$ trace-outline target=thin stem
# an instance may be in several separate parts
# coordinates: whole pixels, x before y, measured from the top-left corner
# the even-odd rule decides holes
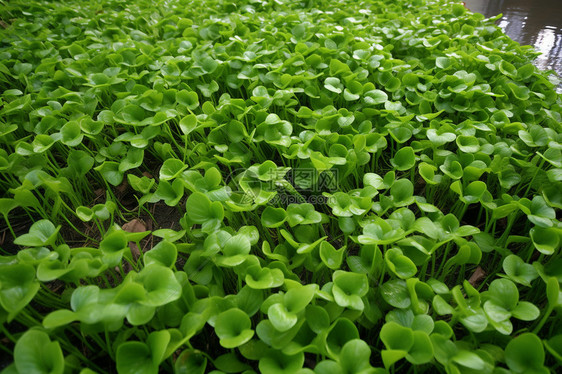
[[[533,333],[538,334],[538,333],[546,322],[550,316],[550,315],[554,309],[552,306],[549,306],[545,313],[543,317],[533,331]]]

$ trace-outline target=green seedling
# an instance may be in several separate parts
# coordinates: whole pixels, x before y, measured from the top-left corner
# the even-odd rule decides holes
[[[549,371],[544,365],[545,355],[543,347],[539,338],[535,335],[531,333],[524,333],[515,338],[508,343],[505,349],[505,357],[506,363],[509,369],[516,373],[532,372],[537,373],[548,373]]]
[[[61,227],[56,227],[53,223],[48,220],[43,220],[35,222],[30,228],[29,232],[18,237],[14,241],[14,243],[23,246],[33,247],[48,246],[52,246],[57,238],[58,233]]]
[[[117,0],[55,2],[11,0],[0,7],[2,46],[0,53],[0,210],[4,224],[0,229],[0,350],[12,363],[2,373],[129,372],[324,373],[432,372],[461,373],[542,372],[558,370],[562,271],[560,210],[562,206],[561,97],[556,91],[558,77],[535,67],[537,52],[508,38],[496,24],[497,17],[487,18],[451,1],[404,0],[395,2],[335,0],[326,12],[326,2],[254,1],[168,1],[164,7],[144,0],[123,4]],[[130,233],[120,226],[141,219],[150,231]]]
[[[339,306],[357,310],[362,310],[364,307],[364,303],[361,298],[367,294],[369,287],[367,277],[363,274],[359,274],[338,270],[333,273],[333,284],[332,291],[335,301]]]
[[[215,330],[222,346],[226,348],[233,348],[242,345],[250,340],[254,336],[254,331],[250,329],[252,323],[246,313],[239,309],[235,308],[234,309],[230,309],[218,315],[215,322]]]
[[[512,281],[505,279],[496,279],[491,283],[489,288],[485,295],[486,300],[482,306],[490,322],[499,332],[507,335],[511,333],[513,327],[510,321],[511,317],[526,321],[532,321],[539,317],[540,313],[539,309],[532,303],[525,301],[519,301],[519,293],[516,286]]]
[[[57,341],[52,341],[48,335],[44,331],[34,329],[28,331],[21,336],[16,345],[14,351],[14,364],[4,369],[5,372],[20,373],[43,373],[62,374],[65,369],[65,360],[60,345]]]
[[[308,304],[313,300],[316,288],[314,284],[302,287],[296,287],[289,290],[283,296],[277,303],[273,304],[268,308],[267,312],[269,319],[274,327],[279,331],[283,332],[287,331],[297,324],[299,317],[299,313],[303,311]]]

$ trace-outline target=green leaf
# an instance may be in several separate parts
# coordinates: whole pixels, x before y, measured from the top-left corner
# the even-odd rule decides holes
[[[143,194],[148,194],[156,182],[153,178],[149,178],[145,176],[138,177],[133,174],[127,174],[127,179],[129,184],[134,190],[142,193]]]
[[[131,374],[135,373],[144,374],[158,374],[158,364],[153,363],[150,347],[144,343],[136,341],[121,343],[117,348],[116,359],[116,366],[118,374]]]
[[[306,309],[305,320],[306,318],[307,323],[312,330],[318,334],[323,331],[327,329],[330,325],[330,317],[324,308],[316,305],[309,305]]]
[[[48,329],[50,329],[66,325],[71,323],[77,320],[78,316],[73,312],[69,310],[63,309],[59,309],[47,315],[43,320],[43,326]]]
[[[510,63],[504,60],[501,60],[499,67],[500,72],[512,78],[516,77],[517,73],[517,69]]]
[[[515,373],[536,372],[542,372],[544,367],[545,354],[541,340],[534,333],[523,333],[509,342],[505,349],[505,358],[507,366]]]
[[[229,238],[224,245],[222,251],[224,256],[221,260],[220,264],[224,266],[233,266],[240,265],[246,258],[249,253],[251,248],[251,244],[248,238],[245,235],[239,234]]]
[[[343,86],[338,78],[332,77],[327,77],[324,83],[324,87],[328,90],[337,94],[343,93],[342,92],[344,87]]]
[[[394,350],[402,350],[408,352],[415,342],[414,334],[412,330],[409,328],[404,327],[394,322],[388,322],[383,325],[380,332],[380,337],[384,344],[387,349]]]
[[[219,202],[211,202],[207,196],[199,192],[195,192],[188,197],[186,204],[186,208],[188,216],[193,222],[201,224],[211,221],[222,221],[224,214],[224,210],[222,204]]]
[[[475,370],[484,370],[486,366],[484,360],[474,352],[470,352],[465,350],[461,350],[455,354],[452,358],[454,362],[465,367]]]
[[[366,295],[369,289],[367,277],[365,274],[360,274],[351,272],[347,272],[340,270],[336,270],[333,274],[333,285],[332,292],[334,296],[334,299],[339,306],[345,307],[356,310],[364,310],[364,303],[361,298]]]
[[[477,138],[470,136],[461,135],[456,138],[456,141],[457,145],[462,152],[467,153],[477,153],[480,149],[480,144]]]
[[[498,305],[508,310],[512,310],[517,305],[519,298],[519,293],[515,284],[511,281],[507,279],[496,279],[489,285],[488,292],[493,301]]]
[[[402,251],[398,248],[391,248],[386,251],[384,258],[385,258],[385,262],[390,271],[397,276],[402,279],[407,279],[413,277],[417,272],[417,268],[413,262],[407,257],[403,255]]]
[[[81,127],[79,122],[75,121],[69,121],[61,128],[60,132],[62,136],[61,141],[64,144],[70,147],[76,147],[77,145],[81,144],[84,136],[81,132]]]
[[[252,288],[257,289],[267,289],[281,286],[283,283],[284,277],[283,273],[280,269],[260,268],[258,264],[250,267],[246,269],[246,273],[245,280],[248,285]]]
[[[299,286],[292,288],[284,295],[283,300],[283,304],[286,306],[287,310],[293,313],[297,313],[303,310],[313,299],[316,291],[318,287],[316,284],[311,284],[304,286]]]
[[[542,196],[538,195],[531,200],[530,206],[524,205],[529,208],[528,218],[531,222],[540,227],[545,228],[552,227],[553,223],[552,220],[556,219],[556,214],[553,208],[549,207]],[[549,232],[544,234],[548,236],[548,241],[551,241],[552,234]]]
[[[411,205],[414,201],[413,195],[414,187],[411,181],[407,179],[400,179],[395,181],[390,190],[390,195],[392,198],[393,205],[397,207]]]
[[[80,150],[72,150],[69,154],[67,160],[68,165],[70,169],[74,172],[76,176],[80,177],[85,176],[88,171],[90,171],[93,166],[95,161],[93,157],[92,157],[85,152]]]
[[[112,185],[116,186],[120,185],[123,180],[124,173],[119,170],[120,165],[116,162],[110,161],[104,161],[101,165],[94,168],[94,170],[98,171],[107,182]]]
[[[365,341],[358,339],[354,339],[345,343],[341,351],[339,358],[339,362],[342,368],[348,373],[359,373],[371,366],[370,363],[371,349]]]
[[[443,130],[428,129],[426,133],[427,138],[435,145],[439,146],[456,140],[456,135],[452,132],[446,132]],[[450,130],[453,131],[453,129]]]
[[[296,324],[298,320],[298,316],[294,313],[288,311],[286,307],[282,303],[278,303],[273,305],[269,308],[267,312],[269,319],[274,327],[278,330],[282,332],[288,331],[290,329]]]
[[[388,96],[384,91],[378,90],[374,89],[376,90],[372,90],[365,93],[363,98],[366,104],[369,105],[375,105],[382,104],[388,101]]]
[[[341,351],[346,342],[359,338],[359,332],[353,322],[346,318],[338,318],[330,327],[325,338],[325,343],[324,348],[329,356],[335,359],[340,356]],[[320,337],[323,338],[324,334]]]
[[[132,125],[137,125],[147,118],[146,112],[139,106],[131,104],[126,106],[122,108],[120,114],[123,119],[124,123]]]
[[[250,369],[250,366],[240,360],[237,354],[233,353],[228,353],[220,356],[214,359],[213,363],[215,367],[223,372],[230,373],[236,373],[245,372]]]
[[[25,307],[30,303],[39,290],[40,285],[35,278],[35,270],[33,266],[19,263],[11,264],[0,264],[0,304],[4,310],[9,313],[7,317],[9,322]]]
[[[28,63],[22,63],[18,61],[14,64],[13,69],[14,73],[18,75],[26,75],[30,73],[31,72],[33,68],[32,64]]]
[[[251,322],[246,313],[237,308],[233,308],[219,314],[215,321],[215,331],[220,340],[221,345],[226,348],[234,348],[244,344],[250,340],[253,336],[254,332],[251,328]]]
[[[529,302],[521,301],[511,312],[514,317],[520,320],[527,321],[532,321],[538,318],[540,314],[539,310],[536,306]]]
[[[261,373],[268,374],[284,374],[297,373],[302,367],[304,363],[304,353],[299,353],[295,355],[287,355],[275,349],[271,349],[266,355],[259,360],[259,369]]]
[[[287,217],[287,212],[282,208],[274,208],[270,206],[267,206],[262,213],[261,217],[261,221],[264,226],[270,228],[276,228],[281,226],[286,221]]]
[[[446,159],[444,164],[440,165],[439,168],[443,173],[449,177],[454,180],[456,180],[460,179],[463,175],[463,167],[458,161],[450,159]]]
[[[151,351],[152,360],[154,364],[158,365],[166,358],[166,349],[170,340],[171,336],[169,331],[165,330],[161,330],[159,331],[154,331],[150,333],[147,339],[147,344]]]
[[[0,198],[0,214],[2,214],[6,220],[10,212],[14,209],[20,205],[13,199],[7,198]]]
[[[430,362],[433,358],[434,353],[432,344],[428,334],[422,331],[413,331],[414,342],[412,346],[409,350],[406,359],[410,362],[415,365],[419,365],[424,364]]]
[[[170,180],[176,178],[181,172],[188,167],[180,160],[171,158],[164,161],[159,173],[160,180]]]
[[[144,150],[135,148],[131,148],[127,153],[127,156],[120,162],[119,167],[119,171],[124,173],[129,170],[134,169],[138,167],[142,164],[144,157]]]
[[[390,161],[393,166],[399,171],[403,171],[411,169],[415,164],[415,154],[413,148],[408,146],[409,147],[402,147],[394,156]]]
[[[38,134],[34,139],[32,143],[33,151],[36,153],[42,153],[48,150],[55,142],[55,141],[51,136],[43,134]]]
[[[461,200],[467,204],[471,204],[476,202],[481,201],[482,197],[487,190],[487,187],[485,183],[481,181],[474,181],[469,184],[463,191],[463,196],[461,196]]]
[[[154,307],[165,305],[180,298],[182,290],[181,286],[171,269],[167,268],[155,263],[147,265],[138,273],[136,281],[143,286],[146,292],[146,299],[143,303],[143,305]]]
[[[17,340],[14,350],[14,361],[17,372],[21,373],[40,374],[63,374],[65,365],[63,354],[58,342],[52,342],[47,334],[39,330],[28,330]]]
[[[36,247],[53,245],[56,239],[61,226],[55,227],[53,223],[48,220],[44,219],[36,222],[30,227],[29,232],[18,237],[14,240],[15,244],[23,246]]]
[[[448,68],[451,64],[451,60],[449,58],[445,57],[437,57],[436,60],[436,66],[439,68],[444,69]]]
[[[408,353],[406,350],[382,350],[381,353],[382,358],[384,366],[386,367],[390,367],[391,366],[396,362],[406,357]]]
[[[204,374],[206,369],[207,363],[207,359],[205,355],[201,352],[197,350],[190,350],[186,349],[179,355],[175,361],[174,366],[174,373],[179,374]]]
[[[189,110],[193,110],[197,108],[199,105],[199,101],[197,93],[193,91],[181,90],[176,93],[176,99],[178,103],[178,104],[185,105]]]
[[[143,260],[146,266],[155,263],[167,267],[172,267],[175,265],[177,257],[177,249],[175,245],[169,241],[163,240],[143,255]]]
[[[536,249],[540,252],[546,255],[552,255],[556,252],[560,245],[560,235],[554,229],[535,226],[530,231],[530,236]]]
[[[167,206],[175,206],[179,203],[183,196],[185,191],[185,187],[180,179],[176,179],[171,183],[165,180],[160,181],[156,190],[154,193],[154,197],[158,199],[163,199]],[[147,183],[151,184],[150,182]]]
[[[102,252],[104,256],[103,261],[110,266],[117,266],[121,260],[125,250],[128,249],[128,241],[125,232],[120,230],[118,231],[114,231],[106,235],[99,245],[99,248]]]
[[[405,232],[400,228],[393,228],[388,222],[380,219],[377,223],[368,224],[363,228],[364,235],[358,235],[358,241],[362,244],[390,244],[398,240],[403,238]]]
[[[315,210],[313,205],[308,203],[301,204],[290,204],[287,208],[287,221],[291,227],[298,225],[305,225],[319,223],[321,222],[322,218],[321,214]]]
[[[515,255],[509,255],[504,259],[503,264],[503,269],[505,273],[509,276],[509,278],[516,282],[530,287],[532,281],[538,277],[538,274],[536,270],[531,264],[527,264],[519,257]]]
[[[181,119],[179,123],[180,129],[184,135],[187,135],[194,131],[198,126],[198,123],[197,118],[194,114],[190,114]]]
[[[397,279],[385,282],[381,287],[381,293],[384,300],[389,304],[394,307],[404,309],[410,307],[411,301],[405,281]]]
[[[346,248],[345,246],[337,250],[327,241],[323,241],[320,245],[320,249],[319,251],[320,257],[323,263],[329,268],[333,270],[339,269],[341,265],[343,260],[343,256],[345,252]]]
[[[89,117],[84,117],[80,122],[80,128],[85,134],[92,135],[97,135],[101,133],[104,128],[105,124],[100,120],[101,121],[96,121]]]
[[[419,173],[425,181],[427,183],[432,185],[439,184],[441,180],[441,176],[440,175],[436,175],[435,172],[438,169],[434,166],[427,163],[423,162],[418,165],[418,167]]]

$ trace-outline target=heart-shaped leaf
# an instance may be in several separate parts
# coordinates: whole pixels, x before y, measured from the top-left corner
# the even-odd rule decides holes
[[[265,227],[274,228],[281,226],[286,221],[287,217],[287,212],[282,208],[274,208],[268,205],[264,210],[262,214],[261,219],[262,223]]]
[[[503,264],[503,269],[510,279],[516,282],[530,287],[532,281],[538,277],[538,274],[536,270],[532,265],[524,263],[524,261],[519,257],[515,255],[509,255],[504,259]]]
[[[220,344],[226,348],[235,348],[249,341],[253,337],[254,332],[251,328],[251,322],[246,313],[237,308],[232,308],[218,315],[215,322],[215,331],[220,339]]]
[[[507,366],[515,373],[536,372],[547,372],[544,367],[545,354],[541,340],[534,333],[523,333],[509,342],[505,349],[505,358]]]
[[[4,264],[0,265],[0,304],[4,310],[8,312],[8,321],[11,321],[23,308],[29,304],[39,290],[40,285],[36,280],[34,267],[30,265],[14,263],[15,264]]]
[[[46,333],[39,330],[27,330],[18,340],[15,346],[14,353],[14,362],[18,373],[36,373],[63,374],[65,365],[64,358],[62,351],[58,342],[53,342]]]
[[[177,249],[175,245],[168,241],[164,240],[160,242],[150,250],[144,254],[143,259],[146,266],[150,264],[155,263],[167,267],[171,267],[175,265],[177,257]]]
[[[369,289],[367,278],[365,274],[359,274],[340,270],[336,270],[333,274],[333,286],[332,291],[335,300],[338,305],[352,309],[359,310],[363,310],[364,306],[364,302],[361,298],[366,295]]]
[[[53,223],[48,220],[44,219],[36,222],[30,227],[29,232],[18,237],[13,242],[18,245],[34,247],[47,246],[52,245],[56,239],[61,226],[55,227]]]
[[[284,277],[283,272],[279,269],[262,268],[258,265],[249,267],[246,270],[245,282],[252,288],[257,289],[266,289],[278,287],[283,284]]]
[[[339,269],[342,263],[344,254],[346,249],[345,246],[337,250],[327,241],[323,241],[320,245],[320,249],[319,251],[320,257],[323,263],[329,268],[333,270]]]
[[[415,155],[414,151],[412,147],[407,146],[400,149],[394,156],[391,160],[391,164],[397,169],[395,170],[403,171],[411,169],[415,164]]]

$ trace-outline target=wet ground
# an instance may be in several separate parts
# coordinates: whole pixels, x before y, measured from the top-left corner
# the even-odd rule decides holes
[[[503,29],[506,34],[523,45],[533,45],[537,51],[542,53],[535,62],[536,66],[544,70],[553,70],[562,78],[562,0],[464,0],[467,8],[474,12],[481,13],[488,18],[502,13],[503,17],[498,21],[498,25]],[[562,88],[561,84],[558,91]]]

